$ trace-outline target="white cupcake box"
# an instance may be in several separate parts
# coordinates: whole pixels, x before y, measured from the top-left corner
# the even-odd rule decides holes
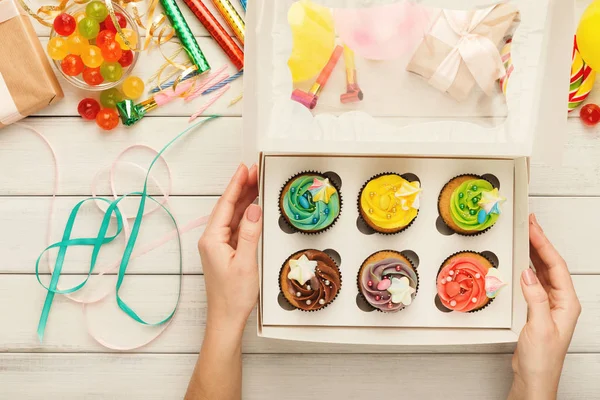
[[[245,55],[244,149],[246,162],[260,161],[260,201],[264,209],[264,229],[259,258],[261,282],[258,325],[258,335],[269,338],[338,343],[427,345],[515,342],[526,321],[526,305],[520,289],[520,272],[529,265],[528,225],[528,159],[532,155],[550,162],[559,162],[565,138],[574,23],[574,4],[573,0],[512,1],[520,8],[520,23],[513,36],[512,57],[515,69],[510,78],[506,98],[500,89],[489,97],[476,86],[466,101],[460,102],[430,86],[424,79],[406,70],[412,51],[387,61],[366,60],[356,53],[357,78],[365,97],[361,103],[341,104],[339,95],[346,91],[346,77],[343,57],[335,68],[313,111],[290,99],[292,89],[308,90],[313,82],[293,82],[287,63],[292,47],[292,36],[286,17],[295,0],[255,0],[248,10]],[[490,251],[498,258],[501,277],[509,284],[487,308],[477,313],[443,313],[434,305],[436,272],[446,257],[460,250]],[[508,199],[497,224],[488,232],[477,237],[445,236],[437,229],[437,198],[443,185],[454,176],[466,173],[491,174],[498,178],[501,193]],[[342,181],[343,210],[334,227],[319,235],[288,234],[279,227],[279,191],[289,177],[306,170],[337,173]],[[361,311],[357,305],[356,275],[364,259],[376,250],[413,250],[419,257],[420,290],[411,306],[395,314]],[[409,229],[396,235],[366,235],[357,229],[357,199],[360,188],[371,176],[385,172],[417,174],[423,186],[419,216]],[[294,252],[307,248],[335,250],[341,258],[342,286],[338,299],[319,312],[288,311],[280,306],[278,278],[282,263]],[[334,8],[371,7],[398,2],[387,0],[319,0],[315,3]],[[455,0],[420,0],[434,22],[438,7],[465,9],[467,1]],[[470,0],[467,9],[490,6],[489,0]]]

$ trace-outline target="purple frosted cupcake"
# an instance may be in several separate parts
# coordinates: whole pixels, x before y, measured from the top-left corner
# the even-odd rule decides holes
[[[399,252],[389,250],[385,250],[373,254],[364,261],[358,273],[358,287],[361,294],[370,305],[375,309],[382,312],[396,312],[401,310],[410,305],[416,296],[418,288],[418,275],[411,262]]]

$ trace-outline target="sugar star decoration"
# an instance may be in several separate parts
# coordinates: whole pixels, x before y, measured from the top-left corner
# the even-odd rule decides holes
[[[501,197],[498,190],[499,189],[495,188],[491,191],[487,192],[482,192],[482,197],[478,204],[481,208],[485,210],[486,215],[493,213],[500,214],[500,210],[499,206],[505,202],[507,198]]]
[[[397,304],[401,303],[408,307],[412,302],[412,295],[416,290],[409,285],[409,280],[406,276],[399,279],[394,277],[393,276],[391,284],[387,290],[391,295],[391,302]]]
[[[317,266],[317,261],[312,261],[307,258],[306,255],[302,255],[298,260],[290,260],[290,265],[291,269],[287,277],[296,281],[301,285],[304,285],[308,281],[315,277],[315,270]]]
[[[417,181],[413,182],[404,182],[401,186],[395,193],[395,197],[400,199],[400,205],[405,212],[411,208],[418,210],[420,206],[420,202],[419,195],[422,190],[420,186],[420,182]]]
[[[319,180],[318,178],[314,178],[313,184],[308,188],[312,195],[313,201],[322,201],[326,204],[328,204],[332,195],[337,192],[337,191],[329,181],[329,179]]]

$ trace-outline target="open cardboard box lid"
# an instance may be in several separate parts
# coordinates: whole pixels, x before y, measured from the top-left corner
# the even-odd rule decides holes
[[[254,162],[259,151],[275,153],[377,154],[506,158],[535,155],[547,162],[556,162],[560,158],[566,135],[569,84],[575,16],[574,0],[514,0],[521,13],[521,22],[513,37],[512,55],[515,70],[511,76],[507,94],[507,116],[504,122],[491,128],[476,124],[466,118],[413,118],[402,126],[387,123],[385,118],[375,118],[361,111],[348,112],[336,116],[322,113],[314,116],[307,109],[290,99],[291,77],[287,63],[292,46],[291,34],[287,21],[287,13],[294,0],[276,1],[258,0],[248,9],[245,52],[244,151],[245,161]],[[470,9],[492,5],[489,0],[423,0],[418,3],[427,6],[460,9]],[[331,7],[363,7],[396,2],[391,0],[314,0],[315,3]]]

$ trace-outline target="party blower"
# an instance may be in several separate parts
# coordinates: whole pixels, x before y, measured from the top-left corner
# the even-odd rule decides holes
[[[131,126],[139,121],[149,112],[159,107],[168,103],[177,98],[190,89],[193,83],[190,79],[186,81],[182,82],[174,89],[170,89],[167,91],[157,93],[152,97],[138,104],[129,99],[119,102],[116,106],[123,124],[126,126]]]
[[[312,110],[316,107],[318,100],[320,94],[330,77],[344,50],[343,46],[337,45],[334,51],[328,62],[321,72],[316,81],[311,88],[308,93],[296,88],[292,94],[291,99],[299,103]]]
[[[363,93],[358,84],[357,79],[357,75],[355,63],[355,56],[353,50],[346,46],[344,46],[344,58],[346,67],[347,87],[347,91],[340,96],[340,101],[344,104],[362,101],[364,97]]]

